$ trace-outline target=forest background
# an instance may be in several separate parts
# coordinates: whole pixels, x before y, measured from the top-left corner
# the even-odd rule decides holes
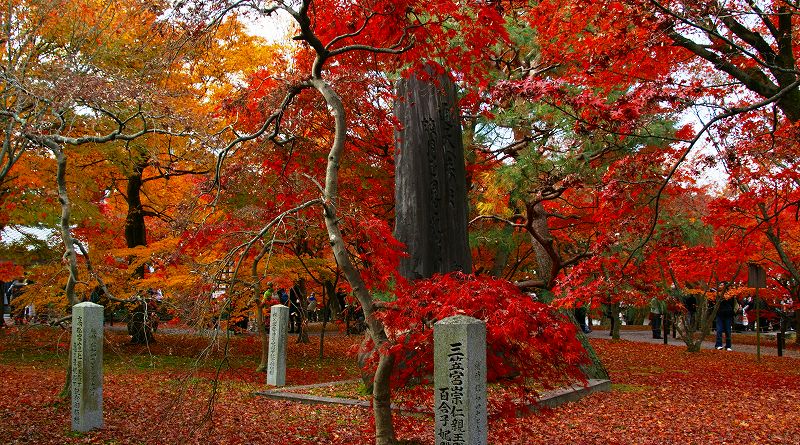
[[[394,343],[385,330],[414,312],[383,310],[385,299],[412,305],[395,268],[404,248],[393,239],[395,129],[395,81],[431,65],[458,83],[470,206],[470,243],[475,280],[498,278],[556,308],[643,307],[654,297],[679,302],[687,293],[717,301],[726,296],[747,294],[747,264],[758,264],[768,272],[764,302],[787,312],[800,298],[797,122],[800,118],[800,81],[797,65],[797,5],[789,1],[696,2],[640,0],[575,2],[458,1],[196,1],[192,2],[13,0],[2,7],[2,150],[0,154],[0,225],[4,238],[0,279],[32,282],[18,301],[56,320],[99,287],[107,306],[145,301],[150,290],[159,289],[173,319],[203,327],[219,317],[263,316],[266,283],[316,292],[337,313],[336,289],[343,286],[363,308],[377,352]],[[275,15],[290,23],[290,38],[268,41],[251,33],[245,23],[276,27]],[[487,305],[476,285],[472,295],[452,297],[452,308]],[[5,235],[25,226],[53,230],[47,239],[23,235],[10,242]],[[375,379],[389,379],[393,355],[381,353]],[[429,283],[433,289],[454,278],[442,276]],[[555,350],[555,337],[543,341],[542,350]]]

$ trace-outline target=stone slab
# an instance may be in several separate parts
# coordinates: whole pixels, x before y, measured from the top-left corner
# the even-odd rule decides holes
[[[267,372],[267,384],[275,386],[284,386],[286,377],[287,334],[289,313],[289,308],[284,305],[273,305],[270,310],[270,325],[268,351]]]
[[[72,307],[71,372],[71,398],[72,430],[82,432],[103,427],[103,310],[103,306],[88,302],[83,302]]]
[[[254,392],[255,395],[262,396],[270,399],[312,404],[331,404],[367,408],[371,406],[369,401],[337,397],[317,396],[293,392],[294,391],[331,386],[348,383],[361,382],[360,379],[287,387],[277,389]],[[587,386],[577,383],[567,387],[543,393],[535,405],[531,405],[526,408],[531,412],[535,411],[542,406],[554,408],[563,404],[577,401],[595,392],[611,391],[611,380],[588,380]],[[393,404],[392,409],[399,412],[426,413],[432,415],[433,411],[430,407],[415,409],[401,408],[400,406]]]
[[[471,271],[471,252],[469,247],[467,225],[468,212],[466,175],[461,126],[456,87],[446,74],[436,74],[436,69],[428,65],[425,74],[415,74],[398,82],[395,114],[400,124],[395,134],[396,145],[395,160],[395,238],[407,246],[408,257],[401,258],[398,270],[401,275],[409,279],[427,278],[436,273],[445,273],[457,270],[467,273]]]
[[[437,445],[485,445],[488,441],[486,372],[486,323],[480,320],[462,315],[456,315],[436,322],[434,326],[434,403],[435,441]]]

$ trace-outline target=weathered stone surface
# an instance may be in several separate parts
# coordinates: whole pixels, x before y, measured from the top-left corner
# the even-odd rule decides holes
[[[484,322],[467,316],[458,315],[441,320],[434,325],[434,392],[435,440],[437,445],[471,445],[486,444],[488,439],[487,418],[486,361],[486,326]]]
[[[72,350],[71,381],[72,430],[83,432],[103,427],[103,396],[102,392],[103,378],[103,306],[88,302],[83,302],[72,307],[72,337],[71,344]]]
[[[270,324],[268,354],[267,369],[267,384],[277,386],[285,386],[286,366],[287,340],[287,332],[289,312],[289,308],[284,305],[272,305],[270,312]]]
[[[396,133],[396,177],[395,238],[407,245],[409,257],[402,259],[399,269],[403,276],[410,279],[428,278],[434,274],[459,270],[471,273],[471,259],[467,233],[467,219],[468,215],[465,170],[462,137],[455,86],[445,74],[421,81],[416,75],[397,84],[398,99],[395,105],[395,114],[400,123],[400,129]]]

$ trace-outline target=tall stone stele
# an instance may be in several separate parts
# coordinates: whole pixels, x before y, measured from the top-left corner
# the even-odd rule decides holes
[[[444,74],[436,75],[433,67],[427,66],[427,76],[412,75],[409,79],[400,80],[396,86],[398,98],[393,109],[400,125],[395,135],[396,145],[395,162],[396,168],[395,237],[407,246],[409,256],[401,260],[399,271],[401,275],[411,280],[430,277],[435,273],[445,273],[457,270],[470,274],[472,266],[467,231],[468,212],[466,175],[457,95],[454,83]]]
[[[272,305],[270,311],[270,323],[267,366],[267,384],[275,386],[285,386],[286,370],[287,338],[287,331],[289,312],[289,308],[284,305]]]
[[[104,307],[90,302],[83,302],[72,307],[71,380],[72,430],[82,432],[103,427],[103,319]]]
[[[435,445],[486,445],[488,438],[487,405],[486,324],[481,320],[461,315],[457,315],[438,321],[434,326],[434,395]]]

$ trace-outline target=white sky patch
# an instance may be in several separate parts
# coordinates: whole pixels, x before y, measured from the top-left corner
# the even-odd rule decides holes
[[[55,231],[51,229],[29,226],[7,226],[0,233],[0,243],[9,244],[23,240],[31,237],[45,242],[55,235]]]
[[[242,22],[244,23],[249,34],[264,38],[268,43],[273,44],[284,43],[290,41],[294,34],[293,30],[295,23],[286,11],[280,10],[270,16],[260,15],[256,17],[248,15],[241,17]]]
[[[713,166],[706,166],[702,171],[702,175],[697,176],[697,185],[708,188],[713,193],[718,193],[722,192],[726,185],[729,177],[721,163],[717,163]],[[697,132],[701,131],[706,122],[708,122],[714,117],[712,112],[708,109],[694,107],[685,111],[680,117],[676,125],[676,129],[688,124]],[[705,157],[712,157],[716,160],[719,156],[715,145],[711,139],[712,135],[707,131],[694,146],[683,167],[693,164]]]

